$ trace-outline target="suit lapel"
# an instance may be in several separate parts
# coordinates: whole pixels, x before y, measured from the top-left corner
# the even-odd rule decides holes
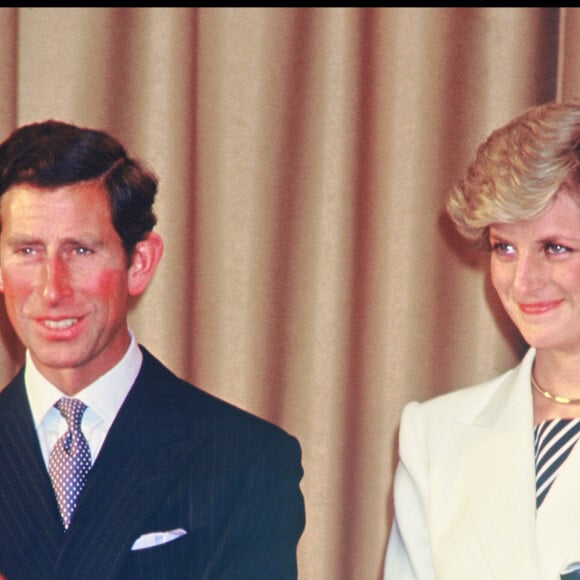
[[[107,439],[90,473],[63,545],[61,556],[56,569],[56,575],[66,576],[65,572],[73,577],[97,577],[101,580],[116,577],[133,542],[141,532],[143,524],[183,473],[194,465],[196,454],[206,442],[204,438],[192,438],[194,417],[176,420],[183,412],[179,402],[172,394],[176,378],[147,355],[142,370],[108,434]],[[107,562],[106,568],[100,568],[103,561]]]
[[[456,441],[465,489],[470,490],[466,496],[470,513],[484,552],[497,578],[525,578],[530,580],[538,578],[537,547],[535,519],[535,479],[533,437],[533,413],[529,379],[534,353],[531,349],[514,373],[507,376],[481,413],[470,424],[459,424],[455,426]]]
[[[22,562],[32,570],[37,570],[39,578],[51,570],[62,540],[63,532],[56,502],[50,481],[42,456],[24,386],[22,371],[3,392],[0,407],[0,462],[2,477],[2,485],[0,489],[0,535],[2,542],[0,553],[7,554],[16,560],[17,554],[21,553]]]

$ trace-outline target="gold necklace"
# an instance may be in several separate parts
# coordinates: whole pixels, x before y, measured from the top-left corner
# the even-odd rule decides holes
[[[572,399],[552,393],[549,391],[542,389],[536,381],[532,373],[531,376],[531,382],[533,387],[541,394],[547,399],[554,402],[562,404],[573,405],[580,404],[580,398],[576,399]]]

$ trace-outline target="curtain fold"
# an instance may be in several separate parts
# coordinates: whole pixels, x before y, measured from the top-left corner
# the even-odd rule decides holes
[[[0,8],[0,140],[19,125],[51,118],[109,130],[159,175],[158,230],[165,241],[165,254],[151,287],[131,311],[131,325],[140,341],[183,377],[202,388],[274,422],[296,435],[302,444],[307,525],[299,546],[300,578],[307,580],[379,580],[391,517],[390,492],[397,455],[397,431],[402,405],[489,378],[515,364],[526,348],[491,292],[484,255],[464,246],[443,213],[446,192],[467,167],[479,142],[492,130],[529,105],[580,95],[580,8],[150,8]],[[0,309],[0,378],[7,383],[22,359],[22,350]]]

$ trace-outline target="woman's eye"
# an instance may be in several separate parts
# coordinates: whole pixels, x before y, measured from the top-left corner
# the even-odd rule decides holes
[[[495,242],[492,246],[492,251],[499,254],[504,255],[511,255],[515,253],[515,248],[510,244],[503,242]]]
[[[568,253],[572,251],[569,247],[559,244],[550,242],[546,244],[545,249],[546,253],[555,255],[559,255]]]

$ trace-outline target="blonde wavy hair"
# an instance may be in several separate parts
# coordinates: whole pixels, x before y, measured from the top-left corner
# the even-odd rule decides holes
[[[564,188],[575,197],[580,206],[580,99],[559,103],[550,103],[530,108],[491,134],[477,149],[476,155],[465,176],[451,190],[447,203],[447,211],[461,235],[482,248],[488,248],[488,227],[494,223],[506,223],[536,218],[549,207],[557,193]]]

